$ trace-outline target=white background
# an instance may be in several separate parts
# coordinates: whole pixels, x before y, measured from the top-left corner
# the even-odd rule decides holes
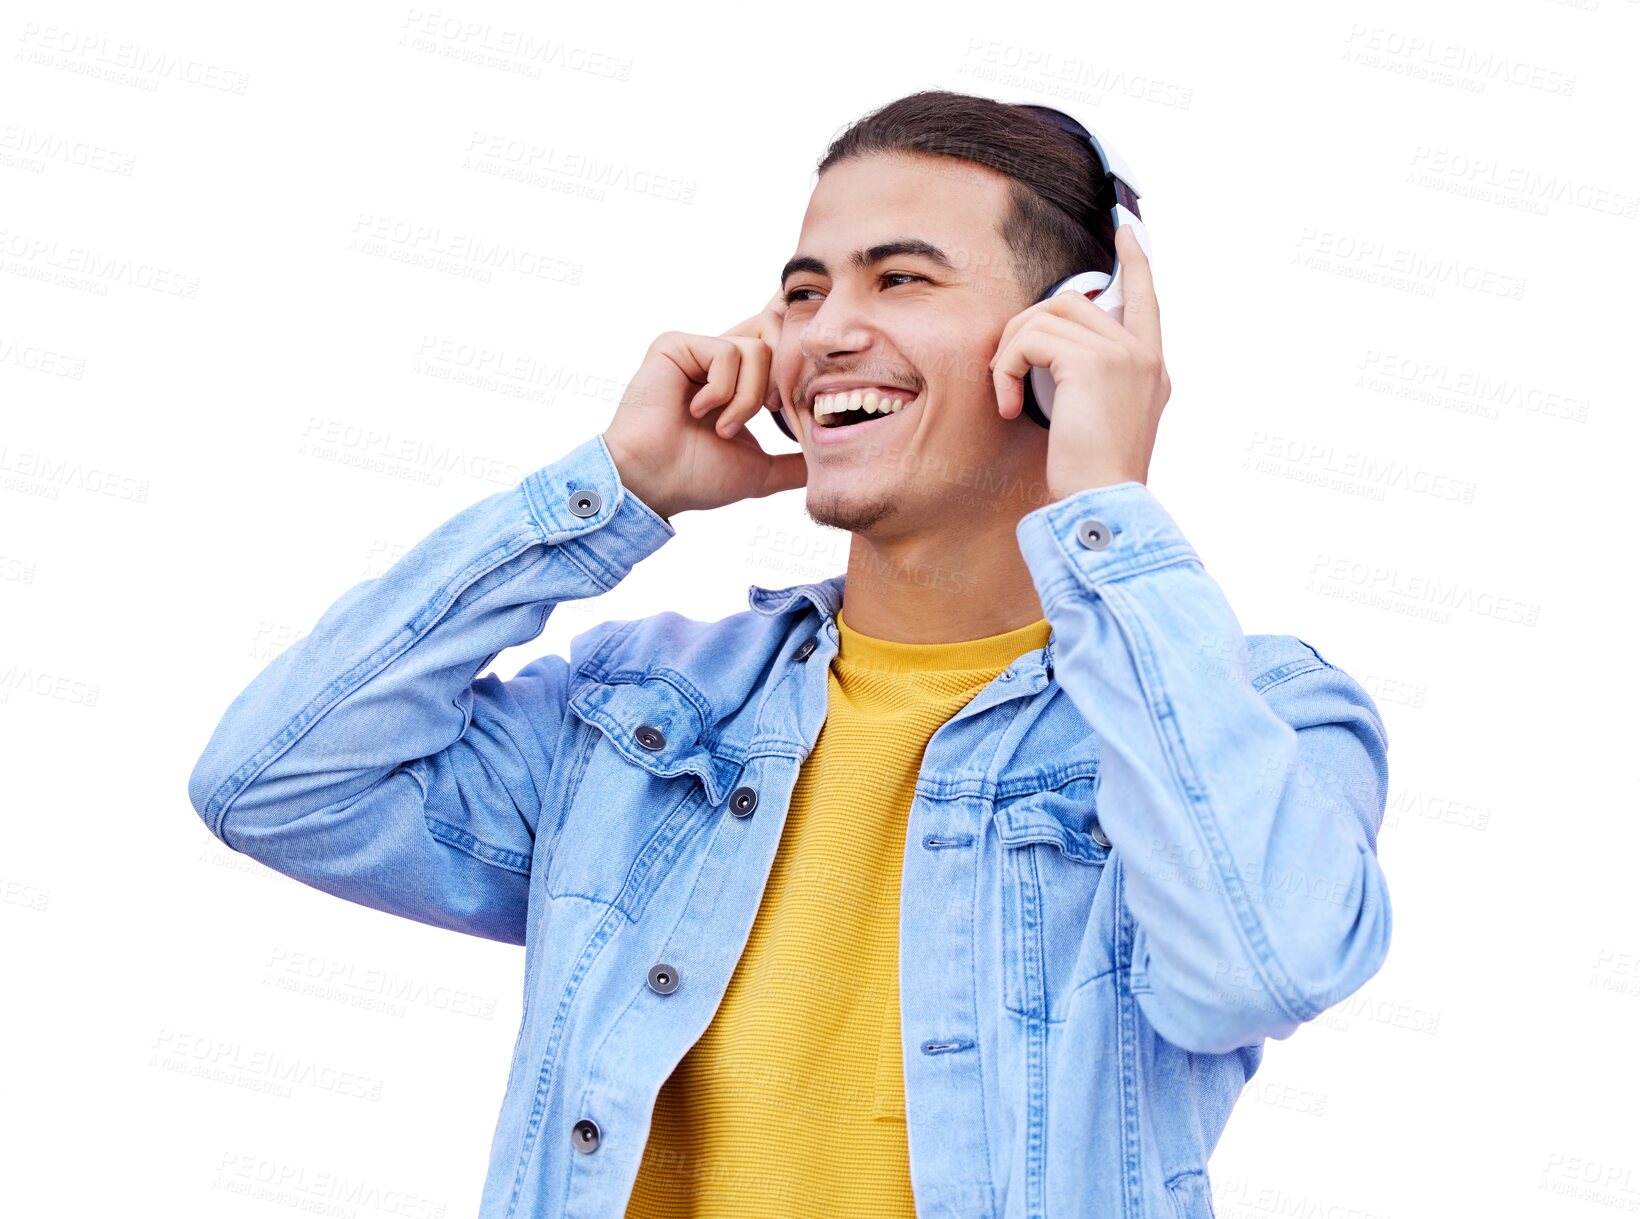
[[[187,802],[187,776],[230,699],[332,602],[456,512],[603,430],[651,338],[670,329],[716,334],[758,310],[774,290],[828,141],[871,107],[924,86],[1067,106],[1121,151],[1142,187],[1173,387],[1149,481],[1222,585],[1245,631],[1299,634],[1374,692],[1389,729],[1391,788],[1380,848],[1396,916],[1390,961],[1359,995],[1269,1051],[1210,1164],[1220,1216],[1591,1216],[1640,1211],[1639,1003],[1630,569],[1633,452],[1639,2],[1508,0],[1496,5],[942,5],[912,14],[879,4],[530,6],[72,4],[33,1],[0,16],[0,737],[5,751],[0,1210],[16,1215],[278,1215],[286,1205],[238,1193],[262,1180],[342,1177],[400,1198],[330,1214],[473,1213],[520,1011],[522,950],[399,920],[307,889],[219,846]],[[844,570],[848,536],[812,525],[796,492],[676,519],[679,535],[603,598],[558,608],[539,640],[499,658],[503,676],[603,619],[672,610],[709,620],[744,610],[749,583],[784,586]],[[274,1090],[246,1064],[272,1056],[327,1081]],[[556,273],[532,277],[458,253],[476,238]],[[370,971],[390,973],[419,997],[375,1011]],[[770,449],[791,446],[764,417],[752,428]],[[293,991],[316,973],[343,980],[324,993]],[[546,55],[496,50],[521,33]]]

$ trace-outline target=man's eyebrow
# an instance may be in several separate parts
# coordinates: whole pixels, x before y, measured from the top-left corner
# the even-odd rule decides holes
[[[914,256],[926,258],[945,270],[954,271],[956,267],[941,249],[924,240],[911,238],[902,238],[855,251],[849,258],[849,263],[853,268],[862,270],[881,261],[898,256]],[[782,287],[793,274],[805,271],[829,277],[830,271],[822,260],[808,256],[797,256],[787,262],[782,270],[780,282]]]

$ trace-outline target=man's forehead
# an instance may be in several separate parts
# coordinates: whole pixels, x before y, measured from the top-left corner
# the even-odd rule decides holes
[[[798,269],[828,276],[870,269],[875,262],[891,257],[926,258],[934,266],[955,274],[972,264],[991,265],[1004,251],[999,225],[1009,198],[1008,180],[985,167],[947,157],[909,157],[868,156],[828,167],[811,197],[793,257],[782,269],[781,284]]]

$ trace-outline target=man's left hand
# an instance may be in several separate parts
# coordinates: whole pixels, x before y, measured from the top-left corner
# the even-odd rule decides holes
[[[1047,367],[1056,382],[1047,456],[1047,486],[1054,501],[1090,488],[1130,481],[1145,482],[1161,413],[1172,391],[1163,358],[1158,308],[1150,265],[1130,225],[1119,226],[1115,238],[1125,286],[1122,322],[1078,292],[1061,292],[1020,312],[1006,325],[991,365],[999,412],[1007,419],[1016,419],[1023,409],[1023,379],[1031,366]]]

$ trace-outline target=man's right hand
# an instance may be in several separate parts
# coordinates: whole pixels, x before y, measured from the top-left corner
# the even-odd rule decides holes
[[[743,424],[765,407],[780,410],[777,388],[770,383],[770,370],[784,312],[784,302],[778,291],[762,312],[715,337],[668,331],[654,340],[603,435],[623,484],[656,513],[669,519],[677,511],[709,509],[806,485],[807,466],[803,453],[768,454]]]

